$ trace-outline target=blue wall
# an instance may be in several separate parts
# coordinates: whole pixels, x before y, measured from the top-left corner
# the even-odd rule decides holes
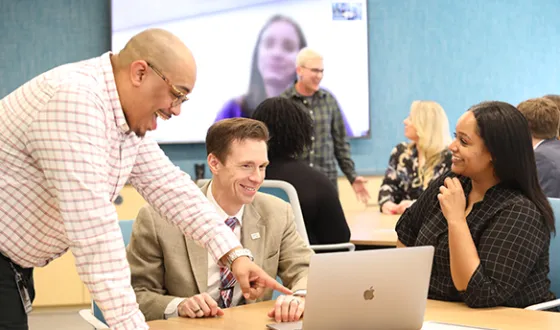
[[[384,171],[391,148],[403,138],[402,121],[408,113],[410,103],[416,99],[431,99],[440,102],[448,114],[453,129],[455,121],[470,106],[483,100],[496,99],[516,104],[525,99],[549,93],[560,93],[560,0],[370,0],[368,4],[369,31],[370,73],[371,91],[370,95],[372,135],[370,139],[351,141],[353,157],[361,174],[377,174]],[[33,76],[62,63],[93,57],[110,49],[110,25],[109,2],[104,0],[0,0],[0,97],[4,96]],[[162,148],[176,164],[193,176],[193,163],[205,162],[204,145],[167,145]]]

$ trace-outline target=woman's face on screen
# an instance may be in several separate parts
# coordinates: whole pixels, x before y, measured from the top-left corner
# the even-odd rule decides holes
[[[296,65],[295,64],[296,56],[300,49],[300,42],[296,29],[291,23],[284,21],[277,21],[270,24],[264,31],[261,38],[259,46],[258,68],[263,78],[264,84],[280,85],[289,85],[294,77]]]

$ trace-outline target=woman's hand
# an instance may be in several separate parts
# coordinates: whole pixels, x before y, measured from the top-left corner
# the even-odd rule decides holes
[[[398,205],[396,211],[397,214],[403,214],[407,208],[411,206],[414,202],[415,201],[409,200],[402,200]]]
[[[460,182],[457,178],[451,178],[447,177],[444,182],[444,185],[440,186],[440,192],[437,197],[439,201],[442,212],[448,223],[459,222],[465,222],[466,220],[465,214],[466,202],[464,191]]]
[[[382,213],[385,214],[393,215],[394,214],[398,214],[396,213],[397,211],[398,205],[391,201],[386,201],[382,206]]]

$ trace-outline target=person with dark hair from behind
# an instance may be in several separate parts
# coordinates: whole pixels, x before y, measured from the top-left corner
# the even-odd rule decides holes
[[[311,146],[311,138],[313,134],[313,123],[310,115],[292,100],[281,97],[272,97],[260,103],[253,114],[253,118],[266,124],[270,132],[268,155],[270,164],[267,169],[267,179],[286,181],[294,186],[298,194],[310,244],[329,244],[349,242],[350,238],[350,231],[343,212],[336,188],[332,184],[327,176],[315,169],[308,166],[306,162],[297,158],[307,149]]]
[[[543,98],[534,98],[520,103],[517,108],[527,119],[532,137],[532,142],[534,150],[538,177],[540,185],[547,197],[560,198],[560,142],[557,137],[560,124],[560,111],[554,102],[549,99]]]
[[[559,110],[560,112],[560,95],[552,94],[548,94],[542,97],[544,98],[553,101]],[[560,128],[559,126],[558,136],[560,139]]]
[[[555,232],[553,211],[539,184],[528,123],[521,113],[512,105],[502,102],[483,102],[472,107],[458,119],[455,139],[449,146],[452,156],[451,172],[434,181],[415,203],[406,210],[396,225],[398,239],[396,247],[433,245],[435,250],[428,297],[432,299],[451,301],[463,301],[468,307],[485,307],[504,306],[520,308],[555,299],[554,294],[550,292],[549,269],[549,251],[551,232]]]
[[[215,122],[225,118],[242,117],[250,118],[257,105],[268,97],[278,96],[285,90],[297,79],[296,72],[296,57],[301,48],[307,47],[307,41],[299,24],[289,17],[282,15],[273,15],[265,24],[260,31],[253,51],[249,86],[246,94],[233,99],[227,102],[217,115]]]

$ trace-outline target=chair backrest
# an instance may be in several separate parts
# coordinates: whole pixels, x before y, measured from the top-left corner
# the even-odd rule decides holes
[[[307,245],[309,245],[309,241],[300,204],[298,195],[296,189],[289,183],[284,181],[278,180],[265,180],[258,191],[265,193],[275,196],[291,204],[297,231]]]
[[[557,298],[560,298],[560,234],[560,199],[554,198],[548,198],[551,206],[554,212],[555,224],[557,232],[556,236],[552,237],[550,246],[549,255],[550,265],[549,278],[551,282],[551,291],[555,294]]]
[[[133,224],[134,220],[120,220],[119,223],[125,246],[127,246],[129,243],[131,237],[132,229]],[[104,323],[106,323],[106,322],[103,315],[101,311],[94,301],[92,299],[92,307],[93,313],[96,318]]]
[[[131,237],[134,220],[120,220],[119,223],[125,246],[127,246],[129,243]]]
[[[291,184],[287,182],[276,180],[265,180],[258,191],[275,196],[291,204],[294,215],[294,219],[298,232],[308,246],[309,242],[298,197],[297,192]],[[273,292],[272,300],[276,300],[282,293],[275,290]],[[281,278],[277,276],[276,281],[283,285]],[[294,204],[298,204],[295,207]]]
[[[344,243],[310,245],[300,204],[298,195],[294,186],[287,182],[279,180],[264,180],[259,191],[273,195],[291,204],[294,215],[294,219],[297,231],[309,247],[316,252],[325,251],[323,252],[345,251],[343,250],[354,251],[356,246],[351,242]]]
[[[208,182],[211,180],[209,179],[198,179],[196,182],[197,185],[201,188]]]

